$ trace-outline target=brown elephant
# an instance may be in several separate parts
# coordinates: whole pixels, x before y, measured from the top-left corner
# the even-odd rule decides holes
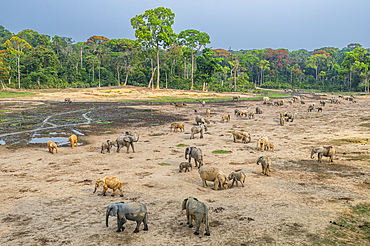
[[[223,189],[227,189],[228,187],[228,180],[225,173],[218,169],[218,168],[206,165],[203,165],[198,171],[202,180],[204,189],[207,185],[206,181],[213,181],[214,183],[214,189],[217,190],[219,189],[217,188]]]
[[[267,156],[262,156],[257,159],[257,165],[261,164],[262,168],[262,173],[265,175],[269,176],[271,163],[271,159]]]
[[[77,136],[74,134],[72,135],[68,138],[69,142],[70,140],[71,148],[74,148],[74,144],[76,144],[76,147],[78,147]]]
[[[262,137],[257,140],[257,150],[260,149],[262,151],[264,151],[266,144],[267,146],[268,141],[268,137],[266,136]]]
[[[328,157],[330,158],[330,162],[334,162],[333,161],[335,154],[335,148],[333,146],[329,146],[325,147],[322,146],[318,147],[314,147],[311,152],[311,159],[315,158],[314,157],[314,154],[318,153],[318,162],[322,163],[322,158],[323,156]]]

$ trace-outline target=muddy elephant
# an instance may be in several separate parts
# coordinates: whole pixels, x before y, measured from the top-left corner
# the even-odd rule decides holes
[[[315,154],[317,153],[318,155],[318,162],[322,162],[322,158],[323,156],[328,157],[330,158],[330,162],[334,162],[333,161],[335,154],[335,148],[333,146],[329,146],[325,147],[322,146],[318,147],[314,147],[311,152],[311,159],[313,159]]]
[[[256,107],[256,114],[262,114],[262,109],[260,107]]]
[[[182,204],[182,210],[186,209],[187,223],[188,225],[189,223],[189,229],[193,227],[192,223],[194,219],[196,223],[196,230],[194,233],[195,235],[199,235],[199,230],[201,223],[205,223],[205,231],[206,231],[204,235],[209,236],[210,236],[209,223],[209,219],[208,210],[207,206],[203,203],[198,201],[198,199],[193,197],[189,197],[185,199],[184,200]]]
[[[70,141],[71,148],[75,148],[74,147],[76,143],[76,147],[78,147],[77,136],[74,134],[72,135],[68,138],[68,141]]]
[[[197,125],[201,124],[205,124],[205,123],[209,124],[210,122],[209,120],[205,118],[198,115],[195,117],[195,120]]]
[[[194,139],[194,135],[199,133],[200,134],[200,138],[203,138],[203,133],[207,131],[207,126],[203,124],[199,125],[197,125],[192,127],[191,130],[191,134],[190,139]]]
[[[119,136],[118,137],[116,141],[117,147],[117,152],[119,153],[121,148],[124,146],[128,147],[127,148],[127,153],[129,153],[129,149],[131,145],[133,152],[135,152],[134,148],[134,144],[133,143],[138,141],[139,139],[139,134],[136,140],[135,137],[135,135],[128,132],[126,132],[126,133]]]
[[[238,170],[238,171],[230,173],[228,177],[229,182],[230,181],[232,180],[232,183],[230,187],[233,187],[234,185],[235,182],[237,187],[238,187],[238,181],[241,182],[242,186],[243,187],[244,187],[244,183],[246,178],[246,176],[244,172],[240,170]]]
[[[184,169],[186,173],[187,171],[190,172],[189,168],[193,169],[192,168],[192,167],[191,163],[186,162],[182,162],[181,164],[180,162],[179,169],[180,174]]]
[[[233,102],[234,100],[239,101],[240,97],[241,96],[233,96]]]
[[[170,131],[171,133],[173,128],[173,132],[177,132],[179,131],[183,132],[185,129],[183,128],[185,128],[183,123],[172,123],[170,127]]]
[[[210,109],[207,109],[206,111],[207,117],[210,117],[210,113],[211,113]]]
[[[111,196],[115,197],[115,191],[118,190],[120,191],[120,196],[123,197],[122,183],[120,179],[116,177],[104,177],[102,178],[97,180],[95,184],[95,189],[93,193],[97,192],[96,191],[99,187],[103,187],[103,193],[102,191],[103,196],[106,196],[106,192],[108,189],[109,188],[113,190],[113,192]]]
[[[205,188],[208,186],[207,185],[206,181],[210,181],[214,182],[214,189],[217,190],[219,189],[217,188],[223,189],[227,189],[228,187],[228,180],[225,173],[220,170],[217,168],[211,166],[205,165],[206,166],[202,166],[198,171],[200,175],[201,179],[202,177],[203,187]]]
[[[294,114],[289,112],[290,113],[285,113],[283,116],[288,123],[290,119],[291,122],[293,122],[294,118]]]
[[[269,157],[265,156],[262,156],[257,159],[257,165],[261,164],[262,168],[262,173],[265,175],[269,176],[271,163],[271,159]]]
[[[260,138],[257,140],[257,150],[261,149],[259,150],[264,151],[265,147],[268,143],[268,138],[269,137],[265,136]]]
[[[232,133],[234,141],[235,142],[237,142],[238,139],[241,139],[243,143],[248,143],[252,140],[251,139],[250,133],[246,132],[242,132],[240,131],[238,132],[234,132]]]
[[[221,123],[222,122],[223,124],[224,121],[229,122],[230,120],[230,114],[224,114],[222,117]]]
[[[57,154],[57,144],[56,144],[50,140],[47,142],[47,145],[49,152],[53,154],[53,153],[54,148]]]
[[[191,166],[191,159],[193,158],[195,162],[195,167],[196,167],[200,168],[203,164],[203,156],[202,151],[200,148],[194,147],[187,147],[185,151],[185,159],[187,159],[190,166]]]
[[[101,149],[101,153],[103,153],[105,149],[106,150],[107,150],[108,153],[110,153],[110,148],[111,150],[112,146],[116,146],[116,142],[113,142],[109,140],[106,140],[108,141],[102,143]]]
[[[146,205],[140,202],[127,202],[129,203],[120,202],[118,203],[115,203],[108,206],[106,212],[106,225],[108,228],[108,222],[109,216],[117,216],[117,232],[124,231],[125,227],[122,226],[128,221],[126,220],[136,221],[137,225],[133,233],[138,233],[140,225],[143,221],[144,227],[144,231],[148,231],[148,224],[147,226],[148,219],[148,215]]]

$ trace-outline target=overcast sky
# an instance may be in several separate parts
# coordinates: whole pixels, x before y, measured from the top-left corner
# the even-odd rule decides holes
[[[175,23],[173,28],[176,33],[188,29],[195,29],[209,34],[211,38],[211,44],[206,47],[238,50],[242,49],[285,48],[291,50],[305,49],[310,50],[328,46],[342,48],[351,43],[360,43],[366,48],[370,47],[370,0],[364,0],[202,0],[133,0],[129,1],[125,0],[0,0],[0,24],[15,34],[25,29],[32,29],[44,35],[70,37],[76,42],[85,41],[91,36],[96,35],[104,36],[110,39],[124,38],[135,39],[133,29],[130,23],[131,18],[145,12],[145,10],[160,7],[170,8],[175,15]]]

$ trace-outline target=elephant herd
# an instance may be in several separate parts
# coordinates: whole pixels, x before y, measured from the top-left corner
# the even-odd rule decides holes
[[[188,161],[180,163],[179,168],[179,172],[190,172],[192,168],[191,160],[194,159],[195,165],[202,180],[203,187],[207,187],[207,181],[214,182],[214,190],[225,189],[241,184],[243,188],[246,178],[246,174],[240,169],[226,175],[223,171],[216,167],[204,164],[202,149],[195,147],[187,147],[185,150],[185,159]],[[140,202],[119,202],[107,206],[106,213],[106,225],[108,228],[108,220],[109,216],[117,216],[117,232],[121,232],[125,229],[124,225],[128,220],[135,221],[137,225],[133,233],[139,232],[139,228],[142,222],[144,225],[144,231],[148,229],[148,211],[146,205]],[[191,229],[194,219],[196,226],[195,235],[199,235],[200,224],[205,223],[205,235],[210,236],[208,207],[205,204],[194,197],[188,197],[182,201],[182,210],[186,210],[187,223]],[[101,145],[101,153],[108,152],[108,154],[113,146],[117,147],[118,153],[122,147],[126,147],[128,153],[131,146],[133,152],[135,152],[134,145],[139,139],[139,134],[136,139],[135,134],[126,131],[125,134],[119,135],[115,141],[108,140]],[[103,197],[108,189],[113,189],[112,196],[115,196],[115,190],[120,191],[120,196],[123,197],[122,181],[115,177],[104,177],[96,181],[94,192],[99,188],[103,188]],[[195,118],[196,124],[191,129],[191,134],[190,139],[193,139],[195,134],[200,134],[200,138],[203,138],[204,133],[207,132],[207,124],[211,124],[208,119],[197,115]],[[317,154],[319,162],[322,162],[322,157],[329,157],[332,163],[335,153],[335,148],[332,146],[325,147],[321,146],[319,147],[314,147],[311,152],[311,159]],[[270,176],[271,158],[267,156],[260,156],[257,160],[257,165],[261,164],[263,175]],[[274,144],[268,141],[268,136],[263,136],[257,140],[257,150],[274,150]],[[233,141],[241,140],[244,144],[251,142],[251,134],[245,131],[232,132]],[[294,114],[286,112],[280,113],[280,122],[293,121]],[[185,127],[183,123],[173,123],[170,127],[171,132],[185,131]],[[253,112],[235,110],[235,114],[238,118],[244,116],[250,118],[254,118]],[[50,153],[57,151],[57,145],[50,141],[47,144]],[[71,142],[71,147],[78,146],[76,134],[67,139]],[[230,122],[230,114],[223,114],[221,122]],[[262,108],[256,107],[256,114],[262,114]],[[270,102],[269,98],[263,98],[264,104],[268,104]],[[207,109],[206,113],[208,118],[210,115],[210,109]],[[299,102],[299,98],[294,100]],[[240,99],[236,97],[235,100]]]

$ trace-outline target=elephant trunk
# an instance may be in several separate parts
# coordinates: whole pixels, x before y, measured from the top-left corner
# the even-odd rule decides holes
[[[106,227],[108,227],[109,211],[107,208],[106,215]]]
[[[97,189],[96,187],[93,193],[95,193]]]
[[[190,155],[190,151],[189,146],[187,149],[186,147],[185,156],[186,161],[188,158],[188,152]]]
[[[316,151],[312,150],[311,155],[311,159],[314,159],[314,156],[315,152]]]

